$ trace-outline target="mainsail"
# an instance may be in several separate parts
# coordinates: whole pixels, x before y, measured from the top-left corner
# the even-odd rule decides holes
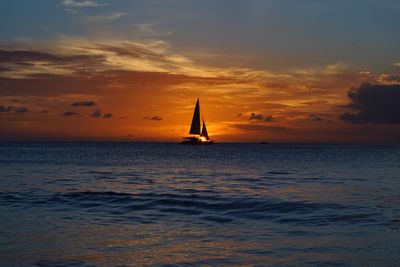
[[[206,127],[204,117],[203,119],[203,125],[201,135],[202,136],[206,138],[206,140],[210,140],[210,137],[209,139],[208,133]]]
[[[196,104],[190,129],[189,134],[200,135],[200,115],[199,98],[196,103]]]

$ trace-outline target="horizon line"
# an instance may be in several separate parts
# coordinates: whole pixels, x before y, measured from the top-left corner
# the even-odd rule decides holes
[[[173,144],[180,144],[180,141],[150,141],[142,140],[144,141],[134,140],[0,140],[0,144],[9,143],[138,143]],[[264,141],[256,141],[252,142],[242,141],[232,141],[230,142],[218,142],[215,144],[251,144],[268,145],[291,144],[316,144],[314,145],[323,144],[332,144],[355,145],[400,145],[400,142],[396,143],[380,142],[331,142],[333,141],[327,142],[289,142],[291,141],[285,142],[269,142],[261,143]]]

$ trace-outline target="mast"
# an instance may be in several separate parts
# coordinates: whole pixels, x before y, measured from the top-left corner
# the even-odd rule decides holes
[[[203,117],[202,116],[203,121],[203,125],[201,135],[202,136],[206,138],[206,140],[210,140],[209,135],[208,137],[208,133],[206,127],[205,121]]]
[[[197,101],[195,107],[193,116],[191,126],[189,133],[189,134],[200,135],[200,112],[199,101],[199,97]]]

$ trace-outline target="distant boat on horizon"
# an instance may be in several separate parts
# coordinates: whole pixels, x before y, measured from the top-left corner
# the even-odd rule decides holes
[[[201,145],[212,144],[214,143],[210,138],[208,134],[204,118],[202,115],[202,120],[203,124],[201,128],[200,119],[200,109],[199,98],[198,98],[196,103],[189,133],[191,135],[183,139],[185,140],[180,143],[182,144]]]

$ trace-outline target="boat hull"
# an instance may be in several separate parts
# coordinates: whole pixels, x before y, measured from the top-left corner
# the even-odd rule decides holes
[[[190,145],[210,145],[215,143],[211,140],[204,141],[198,138],[192,137],[188,137],[190,138],[185,138],[185,140],[181,142],[181,144]]]
[[[203,142],[201,141],[197,142],[191,141],[182,141],[181,144],[190,145],[211,145],[215,143],[212,141]]]

